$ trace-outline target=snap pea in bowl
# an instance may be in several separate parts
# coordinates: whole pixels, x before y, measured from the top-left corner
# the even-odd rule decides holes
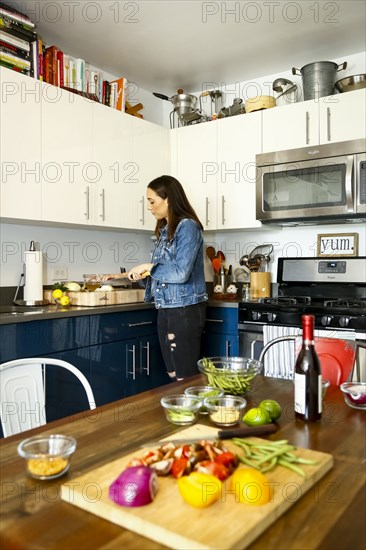
[[[207,357],[199,360],[197,364],[200,372],[206,375],[208,384],[221,390],[226,394],[235,395],[244,395],[251,391],[253,387],[253,382],[255,378],[261,371],[262,367],[262,363],[254,359],[239,357]]]

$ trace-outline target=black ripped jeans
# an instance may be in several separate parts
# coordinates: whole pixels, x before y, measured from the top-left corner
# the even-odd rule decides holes
[[[167,371],[171,373],[175,372],[177,378],[184,378],[198,374],[197,362],[200,357],[202,332],[205,324],[206,316],[206,301],[201,303],[185,307],[171,308],[163,308],[158,310],[157,325],[160,345]]]

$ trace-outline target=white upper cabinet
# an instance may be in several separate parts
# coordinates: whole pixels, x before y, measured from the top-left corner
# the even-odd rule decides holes
[[[93,108],[92,137],[92,158],[95,165],[95,180],[91,186],[90,205],[90,219],[94,225],[121,228],[130,228],[136,226],[136,217],[131,206],[134,200],[134,187],[133,178],[135,171],[135,167],[133,155],[133,144],[134,122],[133,117],[109,108],[102,104],[94,103]]]
[[[263,152],[269,152],[350,140],[364,138],[366,129],[366,89],[354,91],[321,98],[317,101],[313,100],[273,108],[262,111],[262,130],[263,134],[262,145]]]
[[[262,153],[305,147],[319,144],[319,104],[312,100],[289,105],[276,107],[262,111]]]
[[[172,155],[172,173],[183,185],[189,201],[196,212],[205,230],[214,230],[217,226],[217,216],[216,212],[217,202],[217,180],[218,174],[217,151],[217,125],[215,121],[201,124],[184,127],[172,130],[173,135],[171,143],[174,148]]]
[[[41,220],[41,212],[41,105],[42,87],[40,82],[6,68],[0,67],[0,158],[1,162],[0,213],[2,218],[15,218],[27,220]]]
[[[365,139],[366,133],[366,89],[362,89],[354,91],[338,94],[320,99],[320,143],[331,143],[356,139]]]
[[[155,228],[156,220],[147,208],[146,191],[147,185],[154,179],[162,175],[170,173],[169,150],[170,146],[169,139],[169,129],[160,126],[137,118],[130,117],[134,122],[134,142],[133,166],[130,172],[130,176],[129,197],[134,200],[131,206],[134,219],[135,229],[145,229],[151,231]]]
[[[218,148],[217,161],[218,178],[217,183],[217,229],[232,229],[255,228],[261,227],[261,223],[255,220],[256,173],[255,156],[261,149],[261,112],[255,112],[250,114],[240,115],[217,121]]]
[[[96,177],[96,172],[92,157],[92,102],[82,97],[48,84],[43,84],[42,123],[42,219],[46,221],[80,224],[92,224],[92,217],[91,196]]]

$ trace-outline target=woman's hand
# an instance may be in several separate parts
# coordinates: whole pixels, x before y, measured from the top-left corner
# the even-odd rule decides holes
[[[110,280],[122,278],[127,278],[127,273],[124,272],[124,273],[111,274],[103,275],[100,279],[101,282],[104,282]]]
[[[145,263],[137,266],[133,268],[128,272],[128,276],[129,280],[134,281],[142,280],[143,279],[150,275],[150,270],[152,269],[153,265],[152,263]]]

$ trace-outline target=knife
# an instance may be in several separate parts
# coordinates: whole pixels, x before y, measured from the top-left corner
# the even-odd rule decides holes
[[[241,428],[230,430],[220,430],[215,434],[210,433],[206,435],[204,433],[198,437],[175,438],[172,436],[169,440],[169,437],[158,441],[151,441],[141,445],[142,448],[151,447],[157,447],[169,443],[173,443],[178,445],[199,442],[203,440],[209,441],[222,440],[236,438],[240,438],[252,436],[256,436],[268,433],[275,433],[278,427],[274,424],[261,425],[263,426]]]

